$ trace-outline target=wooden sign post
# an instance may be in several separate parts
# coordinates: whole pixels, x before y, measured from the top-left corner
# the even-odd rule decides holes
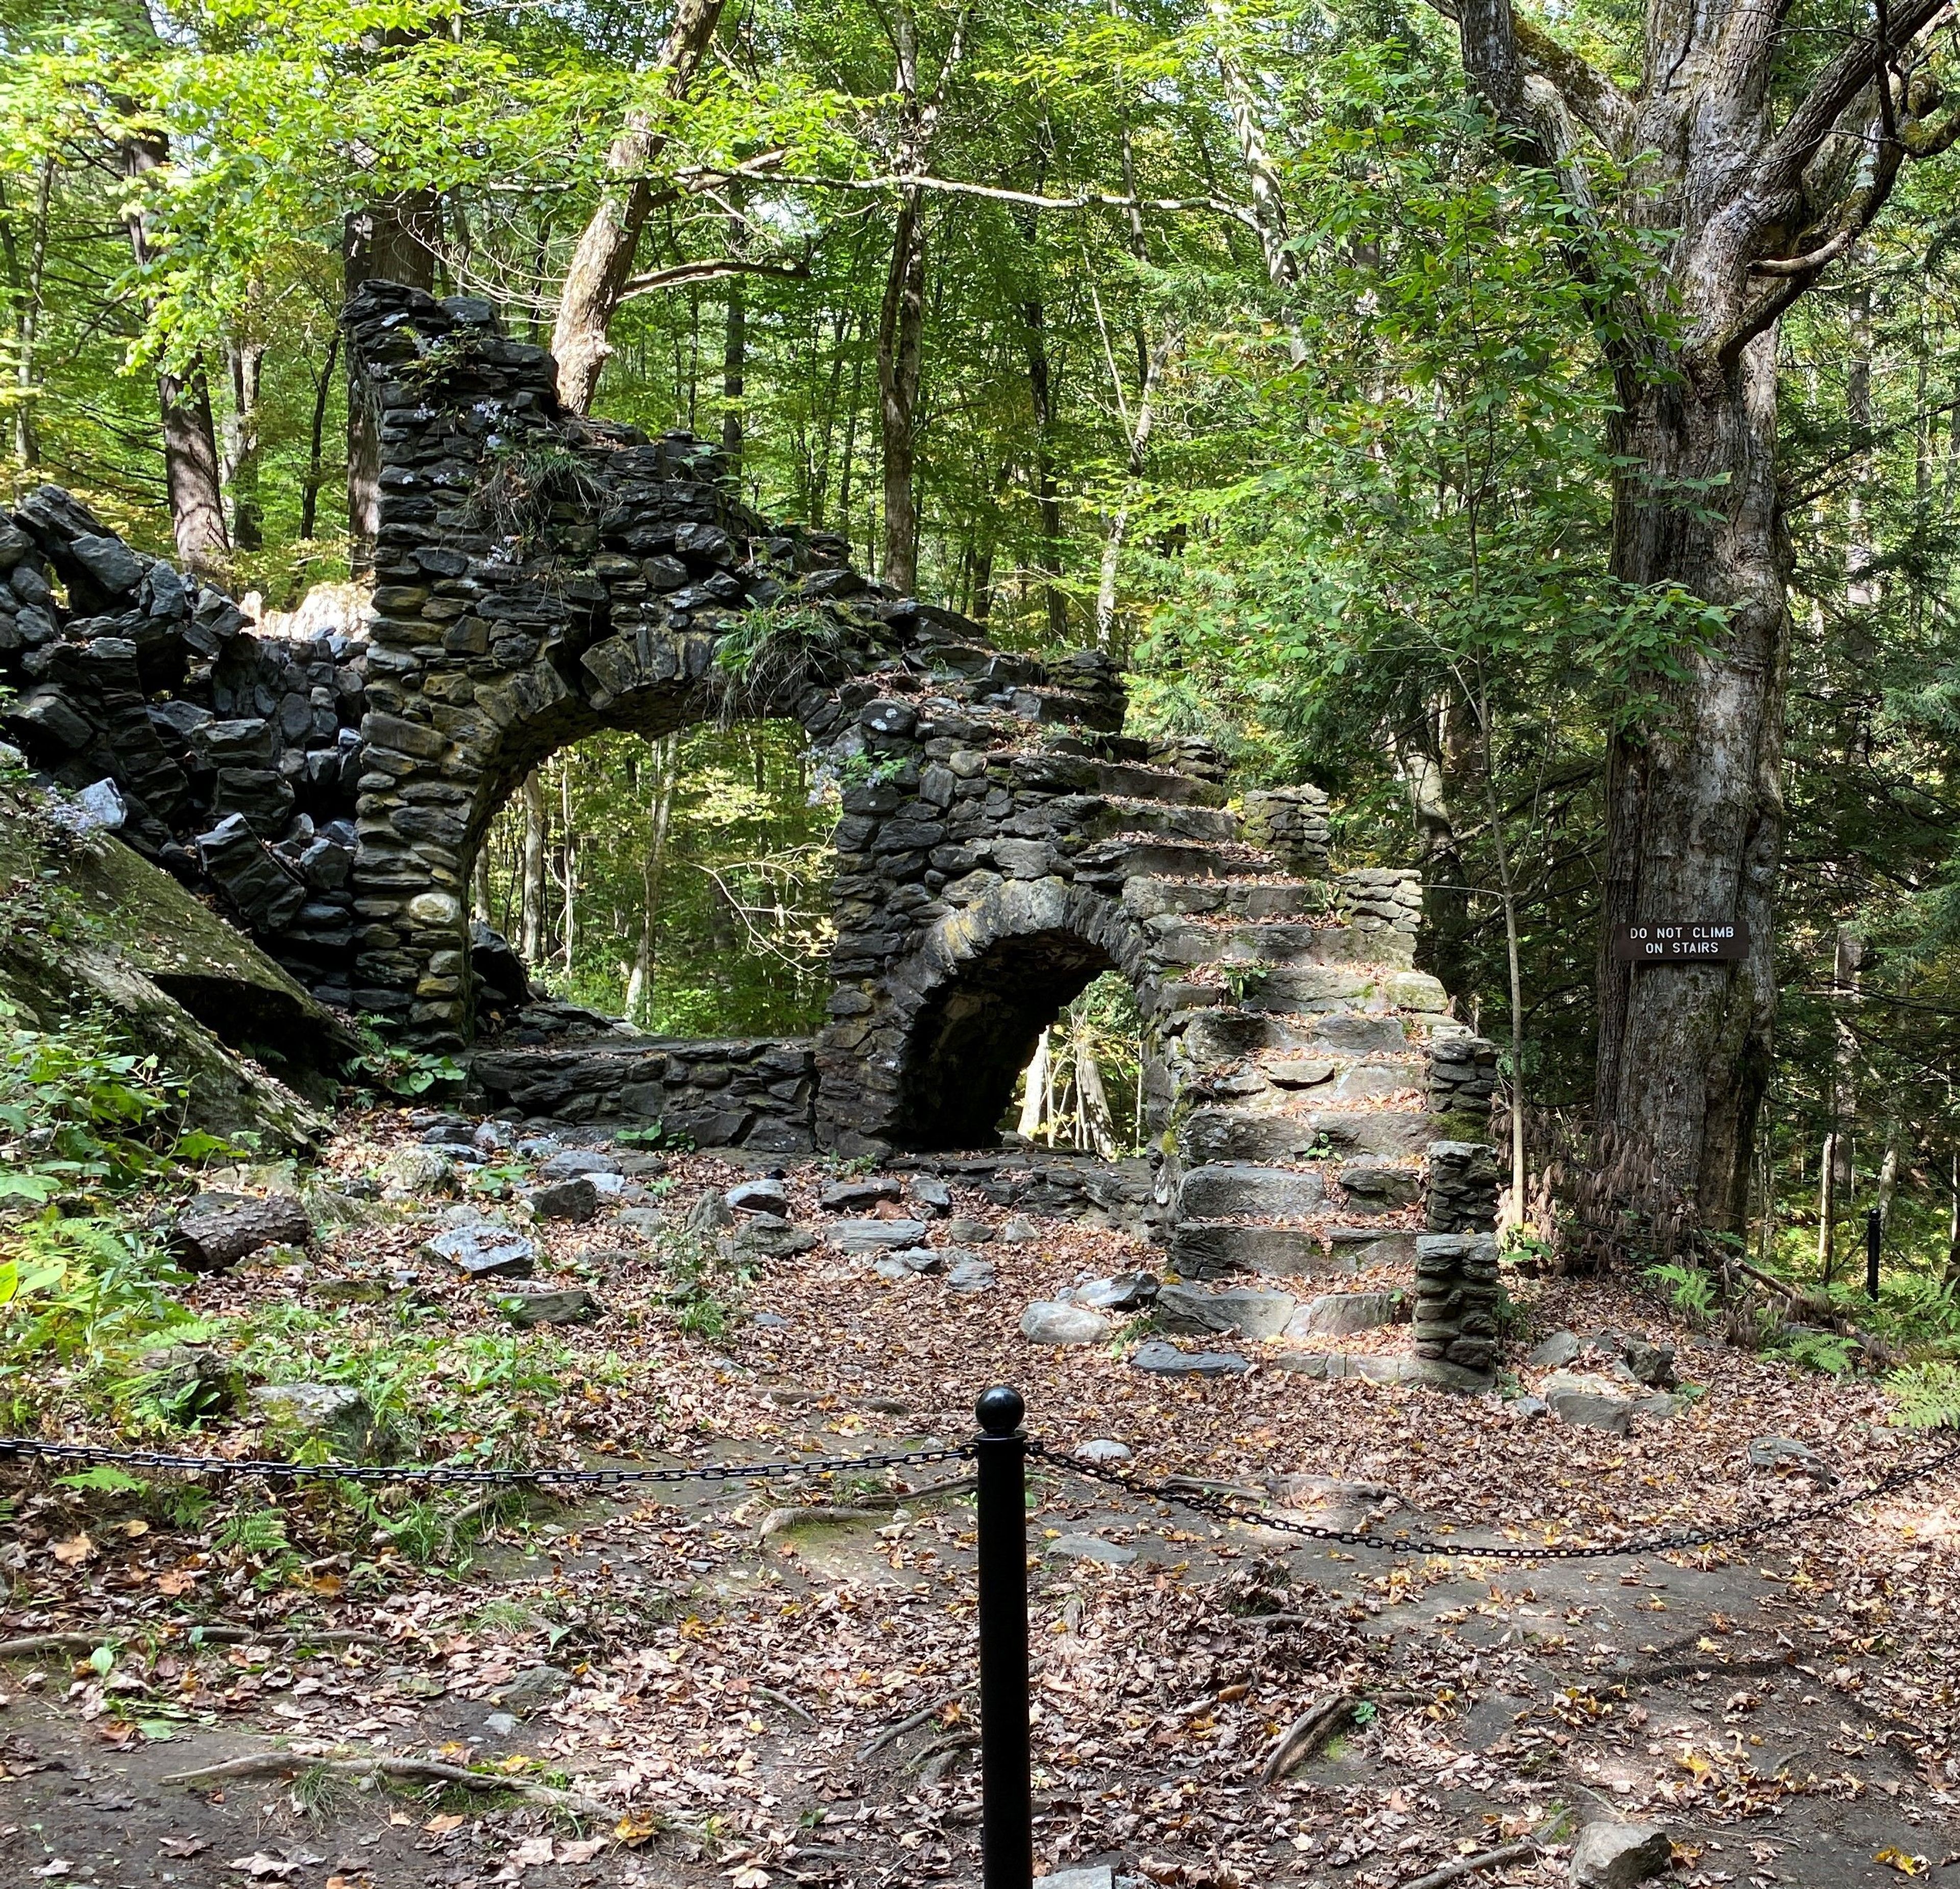
[[[1678,964],[1738,962],[1746,957],[1750,942],[1748,927],[1741,922],[1666,921],[1615,926],[1611,943],[1613,960],[1636,964]]]

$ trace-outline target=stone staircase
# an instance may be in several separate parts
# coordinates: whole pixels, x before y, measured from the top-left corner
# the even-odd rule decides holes
[[[1482,1140],[1494,1076],[1494,1051],[1449,1013],[1448,993],[1412,965],[1421,895],[1414,877],[1392,871],[1329,870],[1325,797],[1306,787],[1248,794],[1242,816],[1212,805],[1204,825],[1185,822],[1173,848],[1160,840],[1169,806],[1132,822],[1122,903],[1145,929],[1159,979],[1153,1021],[1158,1083],[1168,1105],[1157,1181],[1170,1262],[1188,1280],[1252,1273],[1311,1280],[1415,1261],[1418,1234],[1485,1230],[1495,1166]]]

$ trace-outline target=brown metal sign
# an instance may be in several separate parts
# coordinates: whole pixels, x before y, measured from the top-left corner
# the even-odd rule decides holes
[[[1750,943],[1748,927],[1739,921],[1720,923],[1688,921],[1659,921],[1615,926],[1612,939],[1612,956],[1617,962],[1672,964],[1736,962],[1746,957]]]

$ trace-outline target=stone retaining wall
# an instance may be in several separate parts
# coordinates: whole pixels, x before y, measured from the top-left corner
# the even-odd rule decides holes
[[[814,1150],[815,1064],[810,1044],[803,1039],[669,1039],[624,1035],[565,1045],[481,1051],[471,1061],[472,1076],[491,1110],[511,1108],[557,1121],[658,1124],[667,1134],[707,1147],[741,1146],[788,1156]]]

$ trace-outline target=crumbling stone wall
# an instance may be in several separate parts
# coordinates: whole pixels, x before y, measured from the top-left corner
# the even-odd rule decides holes
[[[712,448],[564,414],[549,355],[503,336],[485,304],[371,282],[347,310],[351,358],[382,443],[377,585],[365,635],[283,641],[256,631],[218,594],[128,551],[62,494],[37,493],[0,536],[0,675],[24,686],[7,724],[36,760],[75,785],[110,776],[128,797],[126,833],[184,878],[220,897],[317,992],[432,1050],[469,1047],[485,990],[522,1003],[471,935],[466,889],[488,822],[523,776],[556,749],[606,728],[652,735],[730,716],[794,719],[841,795],[829,1019],[812,1043],[681,1044],[597,1032],[581,1041],[486,1045],[474,1066],[492,1102],[571,1119],[659,1118],[705,1144],[883,1155],[988,1143],[1041,1029],[1099,973],[1124,975],[1145,1024],[1144,1116],[1155,1164],[1152,1202],[1188,1272],[1287,1268],[1409,1242],[1408,1214],[1430,1175],[1429,1224],[1451,1232],[1489,1223],[1490,1151],[1438,1138],[1489,1106],[1489,1047],[1468,1044],[1440,984],[1412,969],[1420,889],[1405,873],[1328,871],[1325,797],[1309,787],[1257,792],[1228,806],[1222,758],[1204,742],[1128,738],[1114,666],[1093,651],[1043,660],[993,649],[979,626],[852,572],[835,536],[768,523],[738,502]]]
[[[65,491],[45,485],[30,492],[0,526],[0,681],[18,692],[0,724],[38,765],[75,789],[113,780],[124,804],[108,816],[126,841],[186,884],[213,894],[231,914],[322,1000],[348,1007],[354,929],[355,796],[364,701],[364,646],[338,634],[293,642],[258,634],[231,600],[208,585],[132,550]]]

